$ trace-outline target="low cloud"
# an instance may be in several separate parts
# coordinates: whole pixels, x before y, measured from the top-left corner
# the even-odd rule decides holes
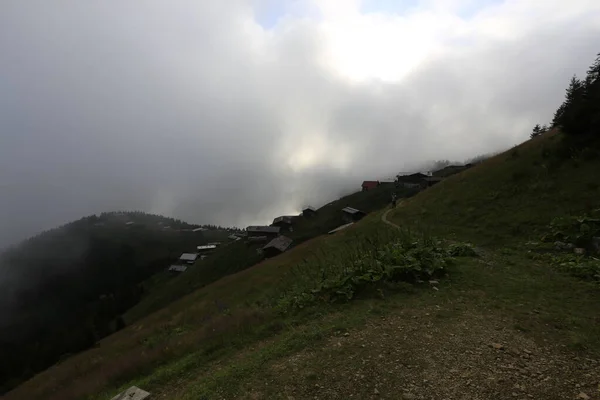
[[[461,159],[509,147],[527,138],[533,124],[550,121],[571,75],[584,72],[599,50],[600,6],[596,1],[456,1],[422,1],[402,10],[389,8],[389,2],[320,0],[284,2],[276,8],[268,1],[200,2],[189,0],[130,2],[27,1],[7,0],[0,7],[0,246],[81,216],[111,210],[138,209],[177,217],[191,222],[236,225],[265,222],[279,214],[293,212],[307,204],[319,205],[360,185],[361,180],[383,178],[436,159]]]

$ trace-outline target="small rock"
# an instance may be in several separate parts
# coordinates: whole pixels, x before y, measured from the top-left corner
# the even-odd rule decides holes
[[[577,399],[582,400],[589,400],[590,398],[586,393],[582,392],[580,392],[577,397]]]
[[[527,349],[523,349],[523,352],[529,355],[530,355],[533,353]]]
[[[583,248],[574,248],[574,253],[580,255],[586,254],[585,253],[585,249]]]
[[[349,336],[349,334],[350,333],[346,332],[344,334],[345,337]]]
[[[432,286],[432,289],[436,290],[434,291],[439,291],[439,290],[436,286]]]
[[[519,395],[515,392],[513,392],[510,394],[514,397],[517,397]]]
[[[430,284],[435,285],[439,284],[440,283],[436,280],[430,280],[429,282]]]
[[[374,390],[374,394],[377,395],[381,394],[380,393],[378,389],[376,387]]]
[[[494,343],[490,344],[490,346],[491,347],[497,350],[503,350],[504,348],[505,347],[501,344],[497,343]]]
[[[510,348],[509,347],[508,352],[511,354],[515,356],[519,356],[520,354],[519,350],[518,350],[515,348]]]
[[[415,395],[411,393],[405,392],[404,394],[403,392],[402,399],[405,400],[415,400],[416,398],[416,396]]]

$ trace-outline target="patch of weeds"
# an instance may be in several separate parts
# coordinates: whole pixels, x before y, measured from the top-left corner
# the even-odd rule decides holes
[[[600,210],[593,210],[589,215],[577,216],[565,216],[554,219],[549,226],[549,233],[541,239],[546,242],[553,242],[557,241],[562,242],[583,248],[592,253],[595,251],[593,242],[595,237],[600,237]]]
[[[477,257],[480,255],[476,251],[472,244],[466,243],[454,243],[449,245],[448,250],[449,254],[453,257]]]
[[[315,266],[300,265],[296,268],[306,273],[291,272],[298,278],[295,289],[285,293],[277,301],[276,308],[283,312],[304,307],[321,302],[347,302],[362,294],[374,297],[385,297],[383,289],[392,289],[397,288],[403,291],[413,290],[410,284],[424,281],[442,275],[455,257],[473,256],[477,254],[471,245],[459,243],[448,246],[433,238],[405,231],[401,236],[386,244],[379,244],[364,252],[349,253],[339,261],[323,260],[318,266],[319,273],[310,280],[299,278],[309,276],[307,270],[315,270]]]
[[[576,277],[587,280],[593,280],[600,281],[600,260],[593,258],[588,258],[576,255],[561,256],[562,259],[554,263],[558,268]],[[554,259],[559,258],[555,256]]]
[[[588,257],[581,255],[569,253],[565,254],[557,253],[543,253],[541,254],[533,254],[530,256],[534,259],[543,261],[557,269],[575,277],[585,280],[598,281],[600,282],[600,259],[593,257]]]

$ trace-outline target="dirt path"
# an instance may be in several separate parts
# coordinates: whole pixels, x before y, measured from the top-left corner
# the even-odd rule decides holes
[[[382,222],[391,226],[395,228],[400,229],[400,227],[387,219],[388,214],[395,209],[392,208],[390,209],[389,209],[382,215],[381,220]],[[401,204],[400,202],[399,206]]]
[[[453,305],[441,304],[426,308],[402,310],[390,316],[372,319],[364,328],[336,334],[323,346],[308,349],[271,364],[264,375],[244,387],[243,399],[342,399],[463,400],[487,400],[491,399],[526,400],[599,399],[600,362],[594,359],[578,356],[550,340],[535,341],[526,334],[514,330],[509,319],[489,310],[484,312],[468,309],[455,316]]]

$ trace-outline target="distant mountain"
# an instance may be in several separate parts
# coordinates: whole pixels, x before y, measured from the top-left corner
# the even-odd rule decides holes
[[[193,250],[198,245],[227,237],[232,230],[214,226],[189,224],[180,220],[141,212],[110,212],[86,217],[40,234],[6,250],[0,256],[0,360],[0,388],[6,388],[55,362],[63,355],[87,348],[103,337],[122,327],[121,314],[139,301],[143,290],[139,283],[166,267],[183,252]]]

